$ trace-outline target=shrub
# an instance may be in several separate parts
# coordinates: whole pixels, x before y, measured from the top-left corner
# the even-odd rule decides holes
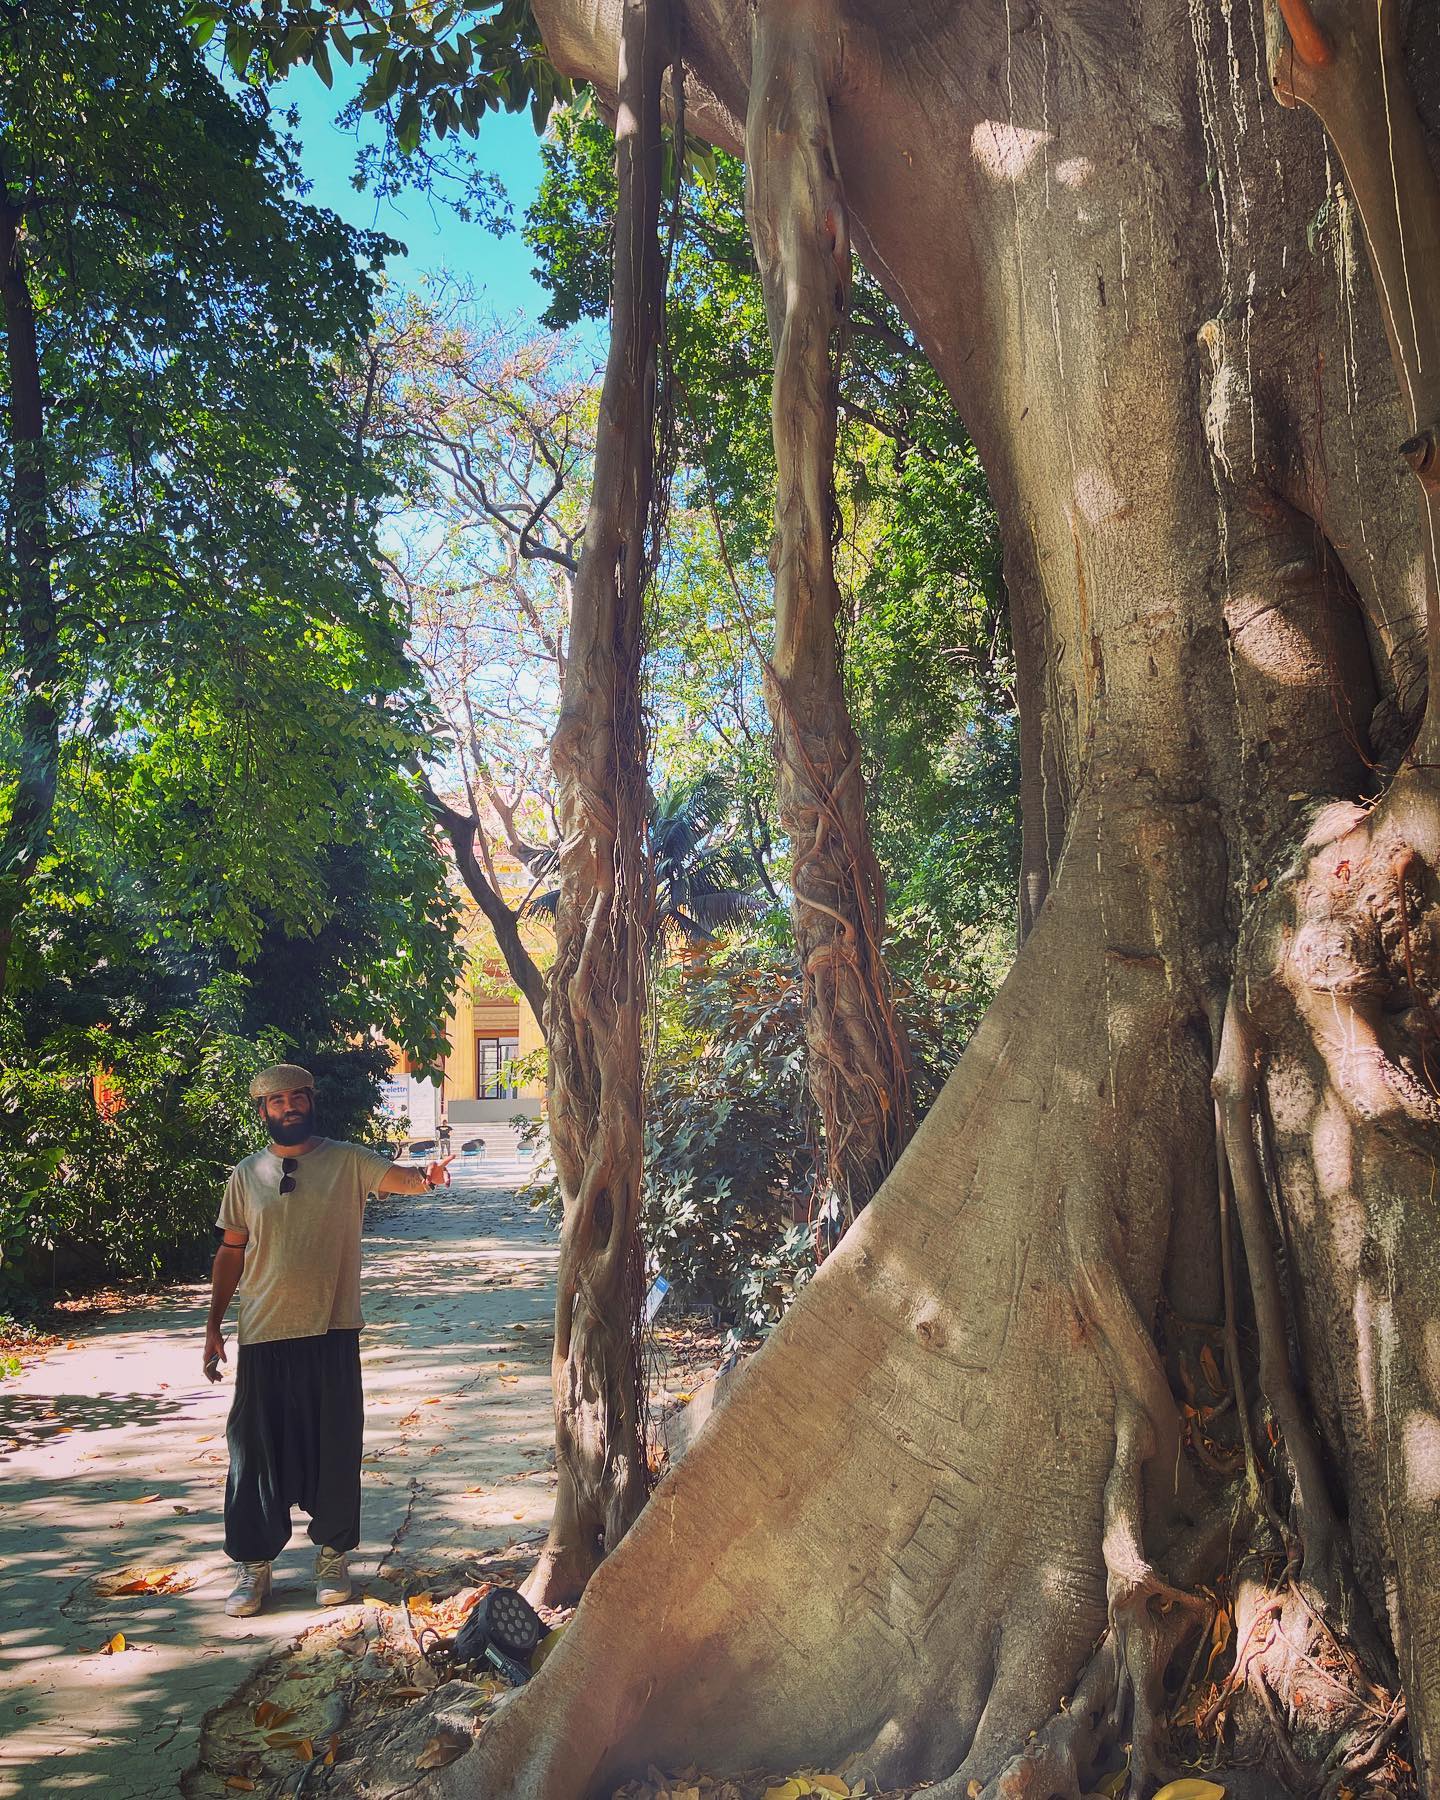
[[[56,1278],[143,1277],[192,1270],[212,1241],[211,1229],[229,1165],[263,1141],[246,1088],[256,1069],[283,1052],[279,1041],[253,1042],[234,1033],[235,983],[216,982],[189,1008],[168,1012],[153,1027],[126,1038],[95,1028],[56,1033],[37,1046],[24,1046],[13,1012],[0,1018],[0,1269],[10,1286],[45,1271]]]
[[[677,1303],[709,1307],[741,1336],[767,1331],[777,1322],[838,1235],[837,1222],[825,1214],[817,1182],[814,1117],[807,1097],[801,979],[788,942],[756,933],[704,956],[666,963],[655,976],[652,998],[652,1044],[647,1080],[642,1234],[650,1263],[670,1281]],[[977,967],[971,986],[958,978],[900,990],[898,1008],[914,1054],[913,1089],[918,1114],[927,1110],[959,1055],[989,992],[989,972]],[[560,1218],[558,1183],[542,1173],[527,1189],[533,1202]],[[530,1120],[521,1133],[534,1143],[543,1127]]]

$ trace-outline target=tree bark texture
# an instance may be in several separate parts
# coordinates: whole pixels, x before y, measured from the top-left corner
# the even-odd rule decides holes
[[[556,946],[546,1018],[551,1146],[564,1202],[552,1370],[555,1393],[558,1487],[553,1525],[528,1593],[552,1605],[575,1600],[603,1555],[614,1548],[645,1502],[648,1486],[638,1334],[644,1280],[640,1239],[642,1039],[650,882],[646,851],[646,764],[641,702],[643,619],[654,477],[656,356],[663,292],[658,226],[661,192],[660,85],[673,53],[666,0],[626,0],[620,37],[616,147],[619,190],[610,348],[600,398],[593,488],[573,594],[569,653],[552,753],[561,836]]]
[[[18,641],[24,691],[20,706],[18,765],[9,816],[0,835],[0,995],[5,991],[15,922],[47,842],[55,797],[59,755],[59,656],[49,548],[49,496],[45,455],[44,402],[36,322],[22,254],[23,212],[4,191],[4,171],[0,168],[0,299],[3,303],[9,394],[9,430],[12,458],[10,554],[14,582],[13,610],[5,624]]]
[[[1440,253],[1433,194],[1440,122],[1440,6],[1220,5],[1034,0],[835,0],[810,16],[826,62],[831,138],[855,241],[941,372],[983,458],[1000,514],[1021,684],[1027,938],[988,1017],[887,1181],[601,1570],[557,1651],[435,1791],[562,1800],[658,1767],[842,1769],[877,1786],[932,1780],[939,1800],[1076,1800],[1125,1743],[1132,1800],[1175,1771],[1163,1720],[1205,1622],[1196,1584],[1223,1581],[1234,1605],[1233,1670],[1210,1718],[1237,1696],[1281,1725],[1262,1777],[1226,1776],[1229,1795],[1396,1793],[1377,1759],[1402,1719],[1300,1709],[1284,1683],[1313,1653],[1310,1618],[1332,1620],[1382,1686],[1399,1676],[1420,1792],[1440,1797],[1440,1253],[1435,1211],[1440,1019],[1440,804],[1426,695],[1433,655],[1433,463]],[[737,150],[759,68],[742,0],[689,0],[683,13],[689,124]],[[1200,1344],[1215,1345],[1246,1420],[1240,1493],[1199,1452],[1186,1404]],[[547,41],[568,70],[605,80],[619,15],[611,0],[535,0]]]
[[[775,646],[764,676],[774,731],[780,813],[792,847],[792,917],[804,985],[808,1085],[824,1131],[828,1194],[848,1223],[889,1171],[913,1126],[907,1050],[883,956],[884,883],[869,837],[859,746],[845,700],[837,635],[839,599],[833,560],[837,363],[850,283],[850,243],[844,195],[830,130],[829,94],[838,71],[840,36],[828,0],[756,0],[752,38],[752,76],[746,132],[747,213],[763,284],[775,361],[772,418],[778,477],[772,565],[775,577]]]

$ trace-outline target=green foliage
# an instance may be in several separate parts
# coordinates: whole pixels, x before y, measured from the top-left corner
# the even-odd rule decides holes
[[[373,531],[381,484],[355,448],[342,371],[369,329],[374,265],[388,245],[291,199],[299,169],[258,106],[237,100],[205,69],[166,9],[55,6],[31,8],[0,50],[6,81],[22,102],[5,115],[0,141],[7,191],[26,208],[25,258],[41,344],[65,752],[61,786],[105,815],[166,914],[204,916],[231,942],[254,949],[262,911],[278,912],[291,930],[313,930],[324,907],[325,818],[353,785],[367,791],[419,741],[422,718],[410,693],[400,623],[378,577]],[[0,744],[9,763],[20,683],[6,681],[0,701]],[[11,675],[16,647],[4,638],[0,658]]]
[[[112,1273],[140,1278],[193,1269],[208,1243],[226,1173],[233,1160],[264,1142],[246,1091],[251,1074],[280,1051],[280,1038],[256,1040],[239,1034],[238,983],[221,981],[203,990],[193,1007],[172,1010],[127,1040],[99,1028],[58,1033],[37,1054],[21,1040],[14,1012],[0,1013],[0,1135],[7,1146],[0,1170],[0,1272],[7,1284],[54,1269],[61,1279]],[[102,1069],[121,1104],[109,1119],[97,1105],[92,1077]]]
[[[364,1130],[386,1062],[380,1032],[432,1067],[444,1050],[440,1027],[457,962],[455,913],[426,812],[403,768],[427,748],[429,720],[403,652],[404,618],[380,578],[375,526],[386,492],[355,414],[384,241],[299,202],[299,164],[256,93],[226,89],[168,5],[67,7],[44,0],[16,17],[0,45],[0,77],[17,102],[0,117],[0,173],[7,202],[24,213],[23,267],[35,309],[45,407],[55,634],[62,674],[58,785],[46,852],[18,918],[5,1032],[0,1152],[9,1253],[53,1242],[89,1267],[148,1274],[203,1245],[223,1169],[253,1141],[245,1084],[256,1056],[289,1053],[323,1075],[326,1129],[343,1136]],[[16,755],[26,671],[17,641],[0,626],[0,824]],[[97,1121],[89,1085],[100,1067],[114,1069],[127,1103],[112,1122]],[[6,550],[0,558],[5,620],[13,616],[17,579]],[[0,498],[8,505],[13,479],[8,448],[0,450]]]
[[[668,961],[656,974],[652,1002],[653,1037],[647,1071],[642,1237],[654,1265],[670,1281],[680,1303],[710,1307],[741,1338],[773,1328],[837,1237],[836,1222],[820,1214],[815,1179],[816,1123],[807,1096],[802,985],[783,915],[776,911],[707,955],[690,953]],[[922,986],[902,989],[899,1009],[915,1054],[914,1081],[918,1112],[923,1115],[942,1085],[977,1016],[972,995]],[[559,1182],[542,1171],[528,1189],[533,1203],[560,1217]],[[525,1078],[543,1076],[542,1058],[531,1059]],[[531,1120],[521,1135],[538,1143],[541,1126]]]
[[[712,941],[716,933],[753,917],[762,908],[756,888],[760,871],[753,855],[733,835],[734,794],[722,772],[712,769],[689,780],[668,784],[652,797],[648,816],[646,852],[653,884],[653,901],[649,922],[652,949],[668,940],[698,946]],[[558,887],[538,892],[526,905],[524,916],[556,917],[561,900]],[[553,870],[558,861],[558,848],[551,848],[544,860],[531,863],[534,873]]]
[[[814,1239],[804,1226],[815,1165],[806,1127],[805,1064],[799,985],[789,956],[758,944],[742,944],[727,951],[710,967],[669,966],[656,986],[656,1032],[647,1090],[642,1233],[647,1249],[684,1301],[714,1306],[725,1319],[745,1331],[775,1323],[794,1285],[779,1278],[774,1258],[797,1222],[809,1252],[800,1269],[814,1267]]]
[[[682,1300],[710,1305],[742,1336],[771,1328],[836,1239],[835,1222],[818,1214],[814,1151],[817,1128],[807,1097],[802,984],[784,920],[778,913],[712,956],[668,964],[656,981],[654,1042],[648,1071],[643,1234],[647,1248]],[[901,989],[898,1007],[915,1055],[914,1082],[918,1114],[931,1105],[976,1019],[973,995],[921,987]]]
[[[858,593],[845,642],[845,680],[852,718],[862,742],[872,840],[888,882],[889,962],[901,981],[944,990],[951,1009],[976,1023],[1012,956],[1019,860],[1018,733],[1009,645],[996,564],[997,531],[973,447],[940,478],[924,460],[900,481],[893,479],[893,449],[881,443],[870,461],[879,471],[858,514],[854,541],[872,540],[873,555],[855,555]]]
[[[891,963],[903,983],[935,993],[955,1054],[1010,958],[1018,855],[1017,735],[996,521],[978,458],[942,387],[876,282],[862,269],[856,272],[841,389],[836,491],[842,516],[836,566],[846,604],[842,629],[846,691],[864,752],[872,835],[888,882]],[[672,275],[669,335],[685,496],[694,509],[715,512],[710,530],[693,526],[670,545],[652,600],[653,681],[663,702],[655,726],[656,753],[682,769],[724,765],[746,803],[746,830],[767,836],[774,789],[752,633],[769,631],[768,541],[774,473],[769,414],[771,355],[761,291],[744,224],[744,171],[735,159],[716,154],[699,166],[690,147]],[[553,327],[606,316],[614,203],[613,141],[594,109],[583,103],[557,115],[543,153],[547,171],[525,231],[553,297],[545,322]]]
[[[724,519],[728,552],[738,567],[763,559],[768,550],[774,465],[769,412],[771,353],[763,297],[744,222],[744,168],[735,158],[711,154],[703,165],[709,179],[686,181],[670,280],[667,344],[681,462],[701,479],[690,503],[703,506],[712,495]],[[608,317],[616,192],[613,135],[593,105],[558,112],[541,152],[546,171],[523,233],[539,260],[538,275],[554,296],[541,322],[553,330]],[[696,175],[699,167],[690,156],[686,166]]]
[[[193,0],[184,13],[198,49],[220,30],[225,59],[234,75],[276,79],[303,64],[313,68],[328,88],[337,75],[332,58],[365,71],[358,104],[365,112],[386,112],[402,154],[417,151],[427,127],[440,141],[454,133],[475,134],[488,110],[517,112],[529,106],[537,130],[542,130],[554,101],[569,97],[571,86],[549,60],[528,0],[498,0],[472,6],[394,3],[383,8],[360,0],[322,7],[241,0]]]
[[[781,930],[762,931],[707,956],[673,959],[657,970],[651,1002],[654,1036],[647,1071],[642,1237],[651,1258],[683,1304],[711,1307],[742,1336],[772,1326],[815,1265],[815,1237],[807,1223],[815,1160],[808,1125],[800,985]],[[559,1181],[542,1167],[527,1189],[531,1203],[560,1218]],[[527,1120],[521,1137],[538,1143],[540,1126]]]

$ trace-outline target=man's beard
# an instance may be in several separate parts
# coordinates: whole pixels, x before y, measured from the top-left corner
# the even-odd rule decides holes
[[[271,1139],[275,1144],[287,1147],[306,1142],[313,1134],[313,1110],[308,1110],[303,1115],[286,1117],[278,1120],[267,1112],[265,1116],[265,1125]]]

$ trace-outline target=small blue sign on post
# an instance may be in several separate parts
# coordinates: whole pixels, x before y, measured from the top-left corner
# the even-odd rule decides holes
[[[644,1320],[647,1325],[652,1322],[670,1289],[670,1285],[664,1276],[657,1275],[647,1294],[644,1310]]]

